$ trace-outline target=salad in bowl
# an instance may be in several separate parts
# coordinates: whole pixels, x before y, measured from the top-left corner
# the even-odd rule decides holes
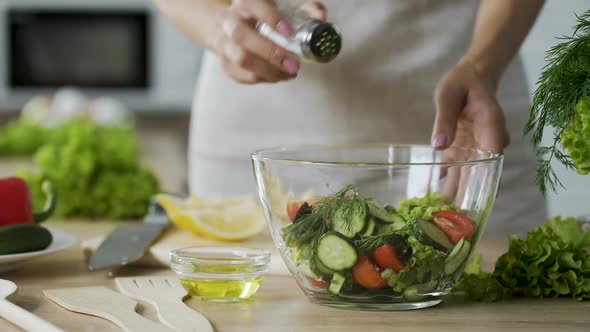
[[[305,294],[313,301],[323,304],[354,309],[381,310],[415,309],[438,304],[449,292],[464,269],[483,230],[493,204],[501,170],[502,157],[486,151],[461,149],[453,153],[436,151],[425,146],[359,145],[340,146],[312,146],[262,150],[253,155],[254,164],[259,192],[273,239],[290,271]]]

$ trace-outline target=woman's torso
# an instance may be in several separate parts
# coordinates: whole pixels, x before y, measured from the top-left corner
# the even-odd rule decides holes
[[[337,24],[343,34],[343,50],[336,60],[328,64],[303,64],[297,79],[281,84],[242,85],[234,82],[224,74],[220,63],[211,53],[205,56],[193,107],[189,156],[191,191],[199,194],[209,193],[232,195],[253,192],[255,188],[248,154],[259,148],[279,145],[325,143],[360,142],[429,143],[434,114],[433,91],[440,76],[459,60],[467,48],[471,38],[478,2],[471,0],[442,1],[438,0],[326,0],[329,20]],[[516,60],[505,74],[499,94],[513,138],[512,146],[506,153],[505,177],[512,178],[507,191],[520,197],[528,195],[530,204],[542,210],[542,202],[535,190],[531,175],[535,160],[530,148],[520,138],[528,107],[528,93],[521,64]]]

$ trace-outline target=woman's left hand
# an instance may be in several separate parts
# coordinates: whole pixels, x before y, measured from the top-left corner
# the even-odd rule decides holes
[[[504,148],[509,144],[509,136],[503,112],[496,99],[497,79],[483,75],[473,64],[462,62],[446,73],[439,82],[435,94],[436,115],[432,138],[432,145],[439,150],[452,146],[476,148],[502,153]]]
[[[445,74],[439,82],[435,94],[436,114],[432,138],[432,145],[439,150],[449,147],[473,148],[503,153],[504,148],[509,144],[509,135],[506,125],[504,114],[496,98],[497,80],[491,76],[482,74],[476,67],[468,63],[460,63]],[[461,201],[467,185],[469,176],[469,167],[456,166],[441,169],[441,178],[445,178],[441,193],[442,198],[448,202]],[[465,150],[445,150],[444,155],[446,161],[466,160],[475,157]]]

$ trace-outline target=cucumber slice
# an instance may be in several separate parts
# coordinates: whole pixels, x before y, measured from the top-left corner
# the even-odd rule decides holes
[[[444,232],[431,222],[421,219],[415,219],[412,226],[412,231],[417,240],[425,244],[430,245],[439,250],[443,251],[447,251],[453,248],[454,246],[450,241]]]
[[[403,294],[404,298],[409,301],[419,301],[423,300],[429,296],[424,294],[432,291],[438,286],[439,280],[432,280],[422,284],[413,285],[408,287],[404,289]]]
[[[331,270],[324,266],[316,257],[311,261],[312,268],[316,274],[326,276],[332,276],[335,272]]]
[[[446,260],[452,260],[459,252],[464,244],[465,240],[464,238],[460,238],[462,239],[454,246],[452,250],[449,254]]]
[[[316,253],[316,257],[319,263],[329,270],[334,271],[341,271],[352,268],[358,259],[358,255],[356,249],[350,241],[339,233],[335,232],[328,232],[322,236],[318,242]]]
[[[369,209],[369,213],[376,218],[379,222],[387,224],[392,223],[404,223],[404,220],[394,209],[390,208],[388,209],[384,207],[375,200],[372,199],[367,201],[367,204]]]
[[[351,239],[364,229],[368,218],[368,208],[366,203],[358,199],[353,199],[341,202],[334,212],[331,217],[331,229]]]
[[[463,264],[468,258],[471,251],[472,246],[470,241],[465,240],[462,246],[458,249],[456,254],[452,257],[449,256],[445,262],[445,266],[444,267],[446,275],[451,275],[457,272]]]
[[[378,224],[378,233],[390,233],[398,231],[404,228],[407,225],[404,223],[392,223],[388,224]]]
[[[363,231],[361,235],[364,236],[370,236],[375,234],[377,229],[377,226],[375,220],[372,218],[371,217],[367,223],[365,230]]]
[[[337,295],[339,294],[345,282],[345,278],[342,274],[336,273],[334,273],[328,289],[331,294]]]

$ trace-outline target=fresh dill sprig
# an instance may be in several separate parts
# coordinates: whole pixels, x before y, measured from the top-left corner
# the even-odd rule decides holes
[[[319,229],[323,221],[315,215],[311,213],[303,215],[297,222],[290,224],[282,229],[283,237],[288,247],[295,247],[299,245],[312,239]]]
[[[385,244],[398,243],[404,239],[400,232],[396,231],[384,233],[368,236],[364,236],[359,239],[355,241],[355,245],[360,252],[365,254],[372,253],[376,250],[375,249]]]
[[[284,239],[288,247],[293,247],[305,242],[318,238],[326,232],[328,224],[334,211],[347,194],[352,192],[351,197],[358,197],[357,187],[348,185],[333,195],[324,198],[315,203],[307,213],[303,214],[299,214],[293,223],[282,229]]]
[[[574,166],[570,156],[563,152],[562,133],[575,116],[575,105],[583,98],[590,95],[590,10],[581,15],[576,15],[577,23],[571,36],[564,36],[557,39],[564,40],[547,51],[545,58],[547,62],[537,83],[537,87],[534,93],[528,121],[525,127],[525,135],[530,135],[531,143],[535,145],[539,164],[537,170],[537,184],[541,192],[545,193],[549,188],[554,191],[563,186],[552,167],[552,160],[555,160],[570,169]],[[551,146],[540,146],[545,127],[552,127],[554,142]]]
[[[342,229],[346,232],[350,232],[352,228],[356,218],[359,216],[368,216],[368,206],[365,199],[357,196],[353,196],[348,199],[340,201],[335,209],[332,214],[331,222],[337,222],[341,224]]]

